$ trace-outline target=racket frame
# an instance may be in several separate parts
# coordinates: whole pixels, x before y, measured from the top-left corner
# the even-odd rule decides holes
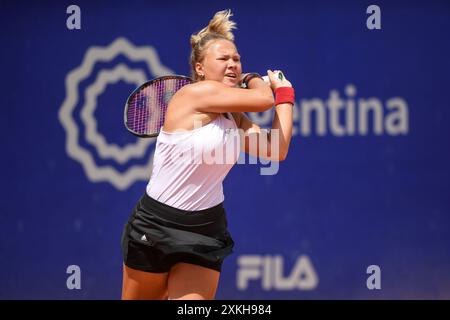
[[[134,135],[138,137],[145,138],[151,138],[159,136],[159,132],[152,134],[141,134],[131,129],[127,124],[127,120],[128,120],[127,116],[129,107],[129,104],[131,100],[138,92],[144,88],[149,86],[156,82],[159,82],[172,79],[186,80],[191,82],[189,83],[193,83],[193,82],[192,78],[186,76],[180,75],[167,75],[169,76],[164,76],[156,78],[153,79],[145,82],[136,88],[128,97],[125,104],[124,113],[124,124],[127,130]]]

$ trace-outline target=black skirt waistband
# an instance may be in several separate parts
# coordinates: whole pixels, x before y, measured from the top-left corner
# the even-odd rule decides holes
[[[142,210],[156,215],[161,218],[172,223],[184,225],[203,225],[217,222],[223,219],[225,215],[225,211],[222,203],[210,208],[195,211],[191,211],[175,208],[160,202],[152,198],[145,192],[139,202]]]

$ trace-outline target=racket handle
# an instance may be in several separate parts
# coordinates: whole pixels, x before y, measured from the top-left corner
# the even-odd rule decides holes
[[[276,72],[275,75],[278,76],[279,79],[282,80],[284,79],[284,77],[282,73],[280,72]],[[270,80],[268,76],[263,76],[262,78],[264,81],[265,82],[268,84],[270,84]]]

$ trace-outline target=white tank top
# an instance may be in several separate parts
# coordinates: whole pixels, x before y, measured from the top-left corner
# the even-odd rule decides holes
[[[160,202],[179,209],[191,211],[206,209],[214,206],[224,201],[223,187],[222,182],[239,157],[240,149],[240,140],[236,124],[232,115],[228,113],[228,119],[222,114],[207,125],[189,131],[169,132],[161,131],[157,138],[152,173],[146,191],[149,196]]]

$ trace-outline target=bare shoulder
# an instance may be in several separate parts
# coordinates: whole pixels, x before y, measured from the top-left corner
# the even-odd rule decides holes
[[[177,94],[182,95],[188,95],[197,96],[215,92],[216,91],[227,87],[223,84],[217,81],[207,80],[203,80],[205,81],[199,81],[185,86],[180,89],[177,93]]]
[[[199,112],[202,108],[202,107],[211,103],[211,98],[225,88],[227,88],[225,85],[217,81],[205,80],[186,85],[176,92],[174,96],[173,96],[169,105],[169,109],[177,109],[181,106],[185,111],[191,110],[187,112]],[[208,111],[203,111],[203,109],[201,113],[208,113]]]
[[[196,101],[198,97],[205,93],[205,90],[207,90],[208,84],[205,86],[205,82],[213,82],[211,81],[200,81],[202,82],[197,82],[186,85],[179,89],[172,97],[169,105],[169,109],[171,109],[171,106],[176,106],[181,105],[185,108],[187,108],[191,105]]]
[[[170,132],[179,129],[192,130],[194,122],[199,121],[204,124],[206,124],[213,120],[218,115],[205,112],[199,112],[197,108],[200,99],[197,97],[198,93],[197,92],[199,83],[194,83],[185,86],[178,90],[170,101],[166,113],[163,127],[165,131]]]

